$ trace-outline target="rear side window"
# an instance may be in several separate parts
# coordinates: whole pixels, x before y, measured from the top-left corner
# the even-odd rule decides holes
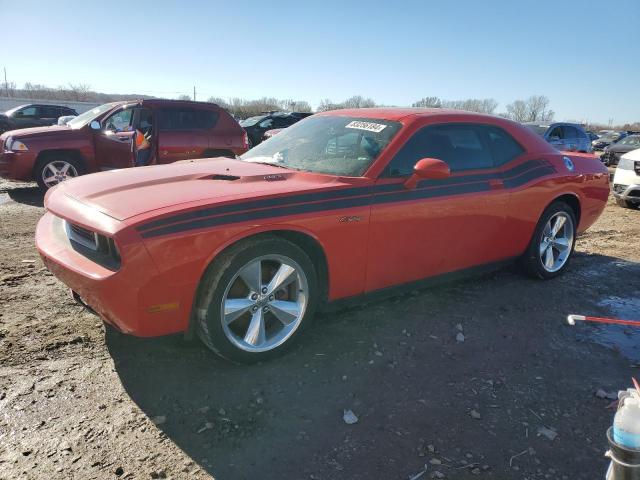
[[[500,166],[514,159],[523,153],[524,149],[517,142],[513,137],[503,130],[501,128],[489,126],[485,126],[484,128],[487,133],[487,140],[490,146],[495,166]]]
[[[162,108],[159,115],[160,119],[159,125],[161,130],[194,130],[211,129],[216,125],[219,115],[216,111],[198,109],[182,108]]]
[[[40,118],[56,118],[60,116],[58,107],[48,106],[43,106],[39,107],[39,114]]]

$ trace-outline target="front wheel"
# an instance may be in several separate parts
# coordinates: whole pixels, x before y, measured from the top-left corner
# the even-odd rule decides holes
[[[576,218],[573,210],[566,202],[558,201],[551,204],[543,213],[538,223],[528,248],[526,252],[521,259],[521,263],[526,273],[534,278],[547,279],[555,277],[566,269],[574,249],[576,236]]]
[[[85,173],[84,169],[81,163],[75,159],[64,156],[50,156],[40,160],[37,164],[34,172],[37,183],[44,191],[68,179],[76,177]]]
[[[278,237],[266,236],[238,243],[211,264],[204,276],[199,289],[197,305],[197,332],[202,341],[218,355],[237,363],[252,363],[268,359],[281,353],[293,344],[312,320],[319,295],[316,269],[306,253],[296,245]]]

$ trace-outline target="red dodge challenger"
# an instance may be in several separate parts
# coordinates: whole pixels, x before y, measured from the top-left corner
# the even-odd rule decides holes
[[[36,242],[46,266],[73,290],[74,296],[122,332],[146,337],[193,330],[212,351],[235,362],[255,362],[281,352],[299,337],[319,307],[366,294],[393,291],[398,287],[518,260],[526,273],[542,279],[554,277],[567,267],[577,235],[587,229],[601,214],[609,193],[608,171],[593,155],[559,152],[529,129],[506,119],[460,111],[403,109],[341,110],[314,115],[290,127],[236,159],[207,159],[93,174],[63,183],[46,193],[46,212],[37,226]]]

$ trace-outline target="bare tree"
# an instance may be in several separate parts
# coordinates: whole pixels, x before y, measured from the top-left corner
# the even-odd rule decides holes
[[[193,99],[192,98],[191,96],[186,94],[182,94],[177,97],[177,100],[189,101]]]
[[[548,97],[540,95],[534,95],[529,98],[527,102],[529,107],[528,114],[528,121],[542,121],[544,122],[552,120],[554,116],[554,112],[549,107],[550,102]]]
[[[493,114],[498,104],[496,100],[488,98],[490,99],[476,99],[454,100],[455,101],[446,100],[442,101],[442,107],[473,112],[489,114]]]
[[[216,104],[217,105],[225,109],[229,109],[229,105],[228,102],[224,99],[220,97],[212,97],[214,96],[207,98],[207,102]]]
[[[504,116],[518,122],[523,122],[527,121],[528,113],[528,107],[526,102],[522,100],[517,100],[507,105],[506,106],[506,113],[502,115]]]
[[[76,101],[86,101],[89,99],[91,90],[89,84],[74,84],[70,83],[68,89],[70,95],[70,99]]]
[[[412,104],[412,107],[427,108],[441,108],[442,104],[441,100],[437,97],[425,97]]]
[[[506,117],[519,122],[549,122],[553,120],[555,113],[549,107],[550,102],[548,97],[540,95],[534,95],[525,100],[517,100],[506,106],[506,113],[502,114]]]
[[[342,102],[337,103],[333,103],[330,99],[325,99],[321,101],[317,111],[325,111],[348,108],[369,108],[377,106],[375,102],[372,98],[366,98],[360,95],[355,95],[350,97]]]

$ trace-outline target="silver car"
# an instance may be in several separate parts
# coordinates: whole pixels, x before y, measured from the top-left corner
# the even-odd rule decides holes
[[[553,145],[559,150],[570,151],[584,152],[588,153],[592,152],[592,146],[590,138],[581,126],[576,124],[556,122],[551,124],[537,123],[525,123],[524,125],[528,127],[541,136],[548,142]]]

